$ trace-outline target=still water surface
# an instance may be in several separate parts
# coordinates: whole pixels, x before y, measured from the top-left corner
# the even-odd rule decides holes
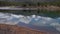
[[[19,11],[13,11],[5,10],[1,10],[0,15],[0,23],[2,24],[6,24],[15,25],[21,22],[22,23],[33,25],[38,26],[50,26],[54,27],[57,31],[60,31],[60,15],[59,11],[57,12],[51,12],[53,11],[49,12],[45,11],[47,12],[43,11],[38,12],[40,11],[30,11],[32,10],[26,11],[27,10]],[[49,29],[49,28],[48,27],[48,29]]]

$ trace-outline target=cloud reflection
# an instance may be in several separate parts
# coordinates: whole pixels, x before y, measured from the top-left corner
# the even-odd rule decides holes
[[[27,16],[21,15],[17,15],[5,13],[0,13],[0,24],[6,24],[15,25],[21,22],[26,24],[30,24],[38,26],[52,26],[58,30],[59,32],[60,30],[60,18],[53,19],[53,18],[48,17],[44,17],[35,15]]]

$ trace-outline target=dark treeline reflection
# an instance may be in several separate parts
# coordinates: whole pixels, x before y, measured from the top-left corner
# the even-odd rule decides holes
[[[42,10],[14,10],[16,11],[12,10],[0,10],[0,12],[7,13],[11,13],[19,15],[38,15],[48,17],[52,17],[52,18],[56,17],[60,17],[60,11],[54,11]]]

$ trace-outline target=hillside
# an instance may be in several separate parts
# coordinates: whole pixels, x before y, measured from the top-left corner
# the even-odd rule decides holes
[[[45,6],[49,5],[58,6],[60,7],[60,0],[0,0],[0,6],[6,6],[4,5],[11,6],[25,6],[23,7],[30,6]]]
[[[10,25],[0,24],[0,34],[47,34],[47,32],[43,32],[35,30],[34,30],[27,28],[23,27],[19,27],[15,25]]]

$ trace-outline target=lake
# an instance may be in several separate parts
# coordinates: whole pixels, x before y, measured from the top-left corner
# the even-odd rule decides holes
[[[16,11],[12,10],[0,10],[0,22],[1,24],[5,24],[16,25],[16,24],[20,26],[27,26],[28,27],[29,25],[30,28],[37,29],[42,30],[51,31],[58,32],[59,31],[60,33],[60,11],[54,11],[42,10],[34,10],[36,11],[32,10],[14,10]],[[22,23],[22,24],[21,25],[21,23]],[[24,24],[26,25],[23,25]],[[36,27],[37,27],[38,28],[36,28]]]

